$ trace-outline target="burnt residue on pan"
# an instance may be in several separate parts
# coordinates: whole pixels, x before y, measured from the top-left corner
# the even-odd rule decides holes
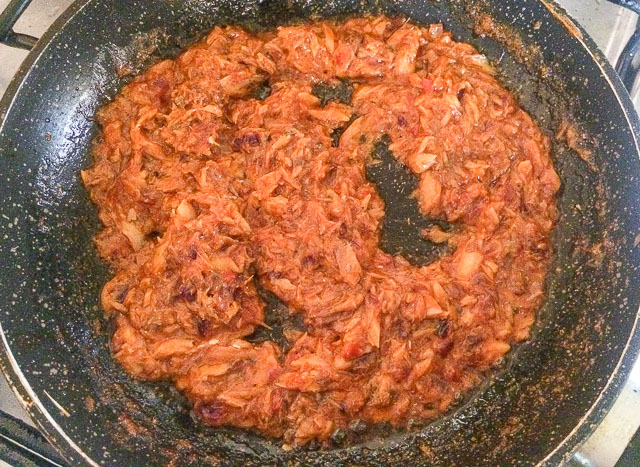
[[[7,307],[0,320],[16,360],[36,394],[48,393],[72,416],[66,417],[42,395],[42,404],[79,448],[98,463],[293,465],[478,464],[530,465],[544,458],[556,448],[586,414],[609,380],[633,327],[639,294],[630,287],[640,258],[634,240],[638,234],[638,210],[633,201],[638,194],[638,167],[635,143],[616,97],[578,40],[538,0],[506,1],[338,0],[268,0],[237,2],[229,0],[175,0],[164,2],[90,0],[74,7],[71,33],[47,36],[52,42],[26,80],[1,134],[3,195],[0,251],[8,260],[1,267],[6,280],[0,295]],[[191,418],[187,402],[170,385],[133,382],[110,358],[108,327],[98,303],[99,287],[110,276],[98,258],[90,240],[100,226],[77,174],[87,165],[88,147],[96,131],[91,115],[141,68],[171,55],[201,37],[216,24],[240,24],[253,30],[315,18],[336,17],[379,12],[410,17],[421,25],[440,21],[459,39],[471,43],[484,52],[498,69],[502,81],[549,134],[562,136],[554,141],[554,162],[564,184],[558,202],[562,217],[554,233],[555,259],[547,286],[547,296],[532,339],[515,350],[473,396],[463,401],[446,417],[407,433],[356,427],[356,435],[332,449],[316,450],[313,446],[287,451],[278,443],[241,430],[200,428]],[[36,409],[35,416],[72,461],[84,460]],[[584,425],[569,444],[559,449],[552,462],[557,464],[591,428]],[[16,377],[2,357],[3,370]]]

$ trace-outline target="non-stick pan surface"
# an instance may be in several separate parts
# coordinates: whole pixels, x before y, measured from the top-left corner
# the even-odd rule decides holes
[[[553,5],[539,0],[452,1],[260,0],[79,0],[58,20],[27,59],[0,106],[0,338],[3,349],[0,364],[38,425],[71,462],[129,465],[152,463],[250,465],[285,463],[334,465],[343,463],[381,465],[392,462],[465,465],[555,463],[565,459],[590,432],[611,405],[637,354],[638,270],[640,259],[636,238],[640,231],[640,169],[636,136],[639,126],[627,94],[591,40]],[[561,217],[554,234],[555,255],[544,304],[532,339],[518,347],[482,388],[440,420],[406,434],[379,427],[354,446],[318,449],[316,445],[285,452],[279,442],[239,430],[202,428],[191,419],[187,405],[169,385],[134,382],[109,356],[109,324],[103,317],[97,298],[110,273],[98,258],[91,239],[99,227],[96,214],[79,179],[79,171],[89,165],[88,150],[97,128],[92,115],[137,71],[160,57],[171,56],[218,24],[238,23],[250,27],[269,27],[309,19],[379,12],[407,16],[422,24],[442,22],[458,39],[473,43],[499,67],[502,80],[551,136],[565,123],[573,125],[566,140],[576,151],[554,138],[554,160],[564,185],[558,199]],[[498,28],[485,29],[490,14]]]

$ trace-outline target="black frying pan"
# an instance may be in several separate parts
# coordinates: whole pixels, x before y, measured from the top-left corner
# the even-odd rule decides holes
[[[286,463],[309,465],[363,464],[379,465],[392,463],[450,465],[558,463],[568,458],[599,422],[613,402],[639,351],[638,327],[640,240],[640,168],[637,136],[640,126],[621,82],[591,40],[554,3],[540,0],[445,1],[417,0],[78,0],[38,41],[0,103],[0,337],[0,366],[40,429],[69,462],[129,465],[149,463],[251,465]],[[573,124],[578,138],[554,139],[553,157],[564,186],[558,199],[561,217],[554,234],[555,256],[546,295],[532,339],[518,347],[481,388],[447,415],[424,428],[402,433],[381,426],[367,432],[356,446],[324,449],[312,445],[286,453],[278,442],[240,430],[203,428],[191,419],[188,406],[168,384],[135,382],[109,357],[109,328],[98,303],[100,289],[110,275],[93,248],[92,237],[99,227],[94,209],[79,179],[79,170],[89,165],[88,147],[97,130],[92,115],[132,77],[117,75],[125,62],[136,72],[161,57],[171,56],[218,24],[236,23],[255,29],[310,19],[378,12],[407,16],[419,23],[443,22],[456,38],[473,43],[499,66],[501,79],[549,134],[556,134],[564,121]],[[33,39],[8,32],[27,0],[14,0],[0,24],[0,37],[17,46],[32,47]],[[473,34],[481,14],[488,13],[498,27],[483,35]],[[405,203],[391,192],[386,217],[404,215]],[[394,238],[398,245],[409,248],[414,240],[400,232]],[[384,193],[384,175],[376,181]]]

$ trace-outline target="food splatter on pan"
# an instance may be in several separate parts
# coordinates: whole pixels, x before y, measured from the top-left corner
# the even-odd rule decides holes
[[[555,195],[561,183],[550,161],[550,141],[496,79],[484,56],[470,45],[456,42],[437,24],[424,29],[401,19],[378,17],[284,27],[254,35],[235,27],[217,28],[174,60],[161,61],[136,79],[97,115],[103,130],[93,149],[94,165],[82,174],[105,228],[95,238],[101,255],[114,268],[115,276],[104,288],[101,302],[117,323],[112,342],[114,356],[133,377],[147,380],[170,379],[184,392],[205,424],[251,428],[297,445],[381,421],[398,426],[439,416],[460,395],[482,381],[483,373],[508,353],[513,343],[526,339],[544,293],[544,281],[552,253],[550,237],[557,215]],[[425,228],[423,241],[449,244],[450,252],[423,268],[379,248],[385,203],[365,174],[374,146],[388,140],[390,152],[417,177],[416,199],[423,216],[453,224],[454,229]],[[293,318],[281,321],[282,340],[257,337],[269,327],[264,296],[276,296]]]

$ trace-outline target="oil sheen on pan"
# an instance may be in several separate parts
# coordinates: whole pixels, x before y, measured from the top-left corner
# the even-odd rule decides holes
[[[93,147],[94,166],[81,174],[105,226],[95,239],[101,256],[111,265],[116,276],[104,286],[101,303],[117,324],[112,340],[113,355],[132,376],[144,380],[170,380],[192,401],[194,413],[209,425],[245,427],[299,446],[315,439],[327,443],[334,434],[385,421],[397,427],[439,416],[463,393],[481,382],[486,371],[502,359],[514,343],[527,339],[544,293],[544,282],[552,254],[550,235],[557,217],[555,195],[561,184],[551,162],[549,139],[498,82],[484,56],[470,45],[457,42],[438,24],[423,29],[399,18],[373,17],[286,27],[253,35],[235,27],[218,28],[174,60],[159,62],[128,85],[97,116],[102,130]],[[365,174],[374,148],[384,140],[395,158],[416,176],[415,198],[422,216],[452,224],[451,230],[435,226],[423,231],[424,241],[448,245],[447,253],[423,267],[379,248],[385,203]],[[280,340],[271,336],[265,297],[281,301]],[[343,89],[343,93],[322,93],[323,89]]]

